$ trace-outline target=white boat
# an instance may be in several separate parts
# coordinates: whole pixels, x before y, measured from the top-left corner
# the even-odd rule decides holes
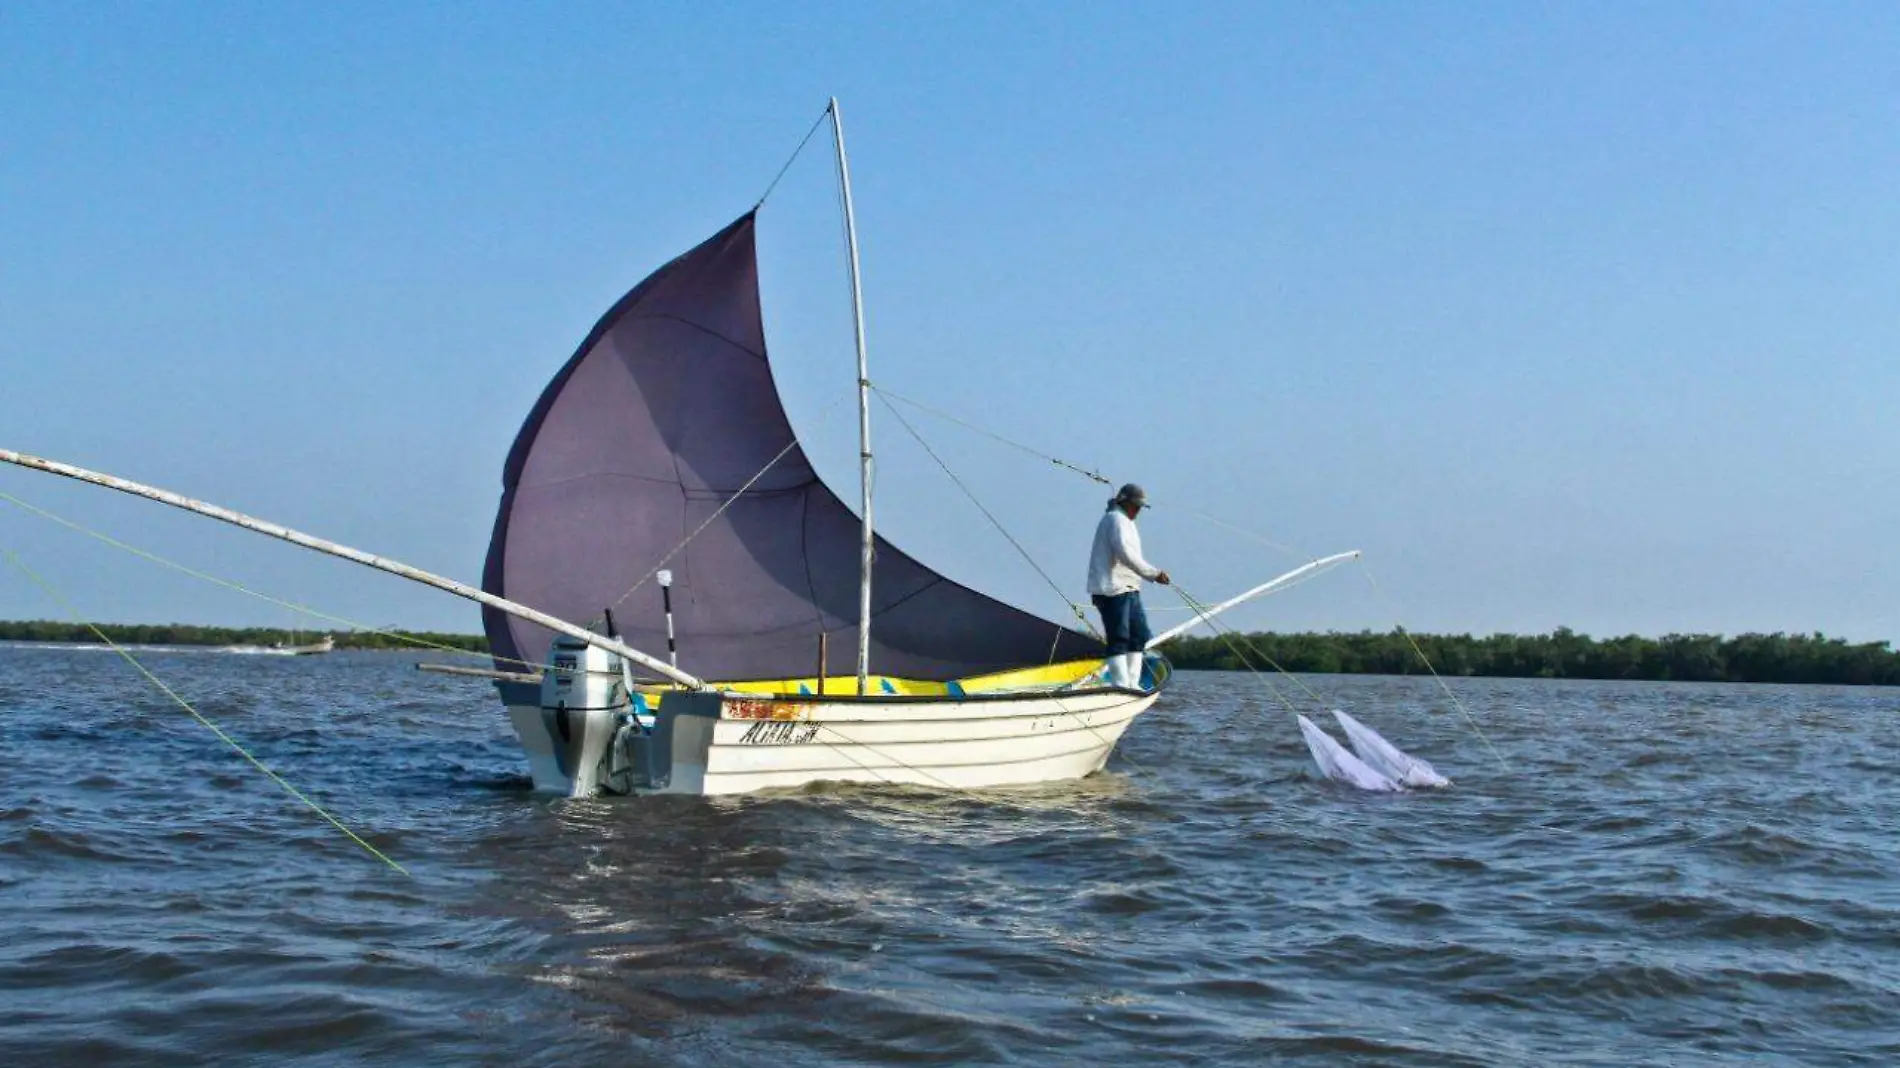
[[[767,354],[757,280],[756,207],[639,283],[604,316],[533,407],[511,451],[484,580],[485,591],[566,618],[612,622],[631,646],[667,646],[695,679],[648,687],[622,675],[620,662],[498,608],[483,613],[498,667],[554,661],[540,685],[497,682],[539,789],[554,792],[731,793],[836,780],[984,788],[1074,778],[1102,769],[1130,722],[1153,704],[1170,671],[1156,656],[1136,686],[1107,685],[1100,640],[956,584],[877,537],[872,524],[868,382],[861,312],[856,314],[861,476],[857,514],[817,476],[783,412]],[[831,106],[855,304],[859,289],[848,167],[835,102]]]
[[[335,645],[333,636],[326,635],[317,642],[305,644],[296,644],[294,638],[289,642],[279,642],[268,645],[243,644],[221,647],[218,651],[227,653],[245,655],[296,656],[318,655],[333,652]]]
[[[754,248],[757,207],[641,282],[607,313],[532,408],[510,454],[481,589],[154,487],[2,449],[0,459],[147,497],[405,577],[482,603],[502,700],[523,747],[536,790],[574,796],[608,793],[730,794],[835,780],[973,789],[1079,778],[1101,769],[1132,722],[1155,703],[1172,670],[1153,648],[1202,620],[1357,553],[1319,559],[1218,605],[1152,641],[1138,678],[1110,685],[1099,639],[1003,603],[948,579],[874,535],[868,390],[862,311],[855,312],[861,468],[856,515],[813,471],[780,405],[765,348]],[[834,100],[831,105],[855,310],[859,305],[856,240],[843,138]],[[522,666],[543,665],[539,684],[522,681]]]
[[[597,792],[731,794],[829,781],[902,784],[959,789],[1005,786],[1079,778],[1101,769],[1130,723],[1152,705],[1159,691],[1087,686],[1065,690],[1047,684],[950,697],[931,695],[867,697],[685,689],[637,695],[631,708],[615,691],[604,708],[577,708],[518,700],[508,706],[537,790],[581,796]]]

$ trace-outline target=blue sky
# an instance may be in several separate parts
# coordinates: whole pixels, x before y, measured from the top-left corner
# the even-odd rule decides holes
[[[1236,615],[1246,627],[1627,633],[1784,630],[1896,639],[1900,362],[1900,12],[1887,5],[1251,5],[1247,4],[113,5],[8,3],[0,15],[0,444],[163,485],[462,578],[478,578],[507,447],[540,388],[619,293],[750,206],[833,93],[842,99],[853,158],[874,379],[1045,450],[1147,485],[1160,505],[1143,522],[1150,554],[1205,600],[1262,580],[1300,559],[1191,516],[1205,512],[1308,554],[1363,548],[1379,586],[1347,570]],[[830,161],[808,149],[769,201],[760,226],[768,332],[792,417],[827,476],[854,497],[849,321]],[[166,556],[363,623],[474,631],[473,606],[149,504],[8,469],[0,489]],[[95,619],[285,624],[288,614],[126,556],[0,503],[0,539]],[[957,578],[1053,616],[1063,607],[880,408],[880,525],[898,544]],[[926,418],[917,426],[1078,599],[1099,488]],[[11,568],[0,571],[0,618],[56,618],[60,607]]]

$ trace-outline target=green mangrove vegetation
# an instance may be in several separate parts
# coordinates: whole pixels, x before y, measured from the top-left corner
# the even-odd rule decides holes
[[[279,642],[290,643],[291,634],[281,628],[231,628],[176,624],[97,624],[98,629],[116,643],[146,645],[213,646],[268,645]],[[57,643],[98,643],[99,638],[90,625],[55,621],[0,622],[0,640]],[[299,632],[298,640],[307,644],[330,632],[338,648],[371,649],[417,648],[416,644],[394,634],[381,632],[308,630]],[[425,632],[401,632],[432,644],[485,653],[488,647],[484,636]]]
[[[1749,633],[1728,637],[1704,634],[1670,634],[1657,639],[1632,635],[1599,640],[1561,627],[1547,635],[1407,635],[1404,631],[1341,633],[1262,633],[1185,637],[1167,645],[1167,656],[1180,669],[1245,670],[1249,665],[1268,671],[1273,663],[1293,672],[1409,675],[1429,673],[1420,653],[1440,675],[1570,679],[1900,685],[1900,655],[1886,642],[1854,643],[1820,634]]]
[[[1560,628],[1548,634],[1471,636],[1387,632],[1261,633],[1184,637],[1168,644],[1165,652],[1177,668],[1187,670],[1274,670],[1315,673],[1422,675],[1433,669],[1445,676],[1720,682],[1798,683],[1900,686],[1900,654],[1886,642],[1855,643],[1821,634],[1666,635],[1659,638],[1628,636],[1599,639]],[[146,645],[265,645],[289,640],[282,628],[231,628],[176,624],[101,624],[99,628],[115,642]],[[0,641],[87,643],[99,641],[88,626],[64,621],[0,622]],[[414,649],[416,645],[390,633],[333,631],[338,649]],[[428,643],[476,652],[488,651],[484,636],[425,632],[403,632]],[[311,642],[323,631],[304,631],[300,640]]]

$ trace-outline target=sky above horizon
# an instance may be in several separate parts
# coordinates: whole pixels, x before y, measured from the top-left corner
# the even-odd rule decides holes
[[[1245,629],[1632,633],[1786,631],[1900,640],[1900,589],[1889,544],[1900,525],[1900,196],[1900,7],[1866,4],[1509,5],[1063,4],[74,5],[16,1],[0,13],[0,445],[146,481],[472,582],[479,580],[507,449],[534,399],[603,312],[644,275],[752,206],[832,95],[840,97],[851,151],[873,380],[1012,439],[1150,490],[1145,546],[1194,596],[1213,601],[1324,552],[1364,549],[1369,573],[1349,567],[1233,615]],[[767,334],[789,414],[826,479],[855,501],[854,359],[830,143],[815,138],[772,194],[759,223]],[[153,504],[7,467],[0,490],[169,559],[365,625],[475,632],[480,617],[464,602]],[[0,501],[0,540],[90,620],[286,626],[290,613],[130,556]],[[946,574],[1055,619],[1067,609],[879,405],[879,530]],[[914,426],[1076,600],[1102,488],[954,425],[906,411]],[[65,608],[17,569],[0,562],[0,618],[65,618]],[[1152,590],[1157,623],[1181,619],[1174,594]]]

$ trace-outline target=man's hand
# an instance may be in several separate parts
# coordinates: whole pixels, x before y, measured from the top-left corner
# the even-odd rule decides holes
[[[1154,581],[1161,585],[1171,585],[1171,578],[1164,569],[1157,574]]]

